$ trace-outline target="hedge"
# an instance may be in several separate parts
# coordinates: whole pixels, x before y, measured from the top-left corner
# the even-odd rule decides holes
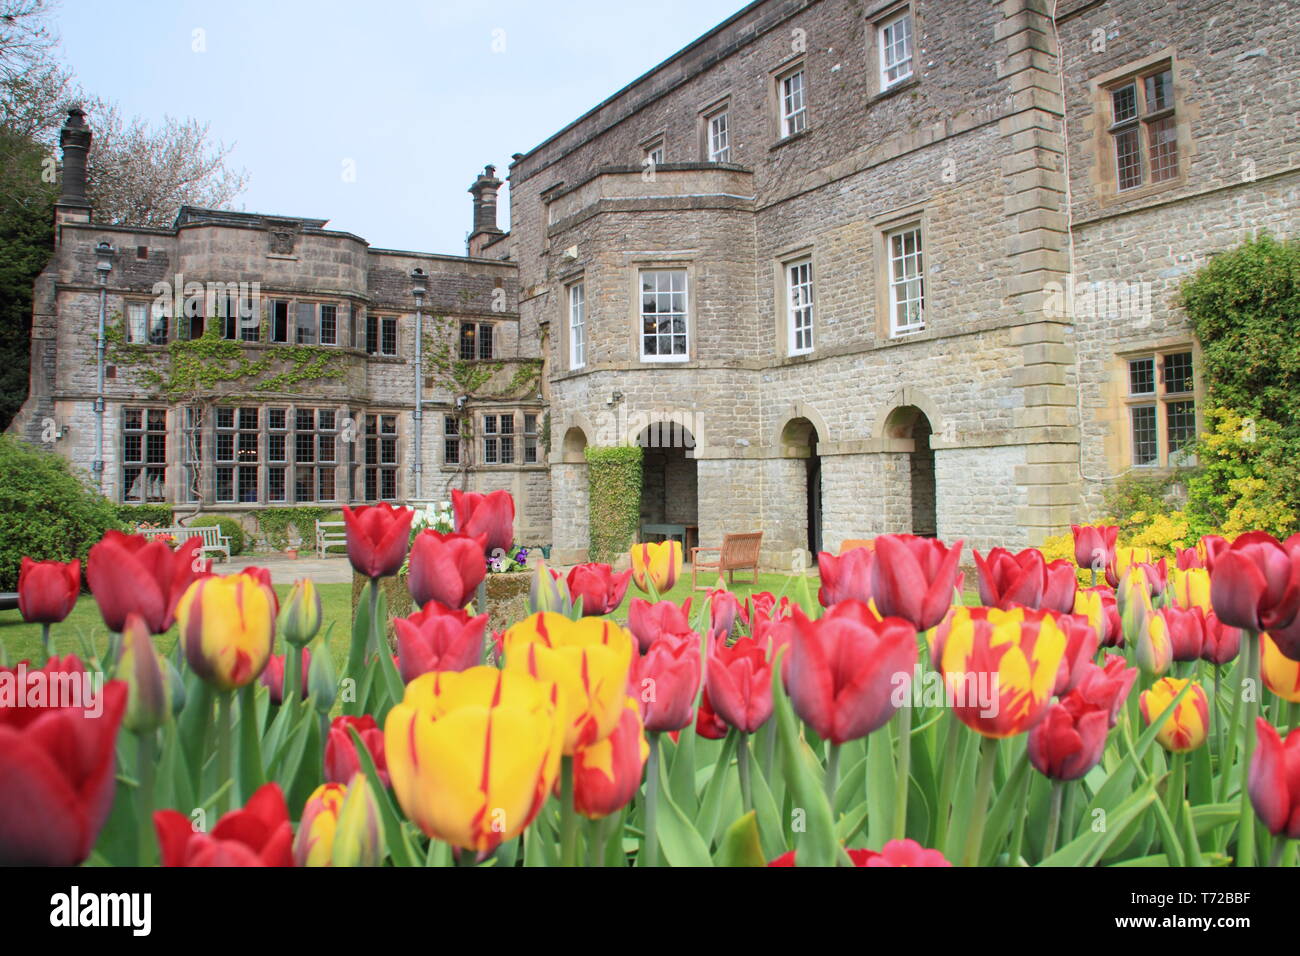
[[[231,556],[238,556],[245,550],[245,534],[242,524],[236,519],[222,515],[207,514],[198,516],[188,522],[187,527],[191,528],[216,526],[220,528],[221,534],[229,538]]]
[[[611,447],[586,447],[585,452],[588,468],[590,535],[590,560],[609,562],[629,551],[639,529],[643,450],[639,445]]]
[[[331,520],[332,508],[303,506],[299,507],[269,508],[256,511],[259,529],[268,547],[275,552],[285,550],[289,544],[289,528],[295,529],[300,540],[298,547],[306,551],[316,547],[315,521],[320,520]]]
[[[129,532],[134,532],[139,525],[146,524],[161,528],[173,526],[174,518],[172,505],[150,504],[122,504],[115,506],[116,516]]]

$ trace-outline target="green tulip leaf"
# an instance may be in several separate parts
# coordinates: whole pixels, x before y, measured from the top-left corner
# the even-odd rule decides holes
[[[741,817],[728,827],[713,858],[714,865],[721,867],[764,867],[767,862],[760,839],[756,811],[751,811]]]

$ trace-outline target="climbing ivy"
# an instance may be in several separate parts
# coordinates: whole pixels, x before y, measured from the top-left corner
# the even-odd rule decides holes
[[[612,447],[586,447],[585,454],[588,465],[590,547],[590,560],[609,562],[628,551],[639,528],[643,449],[638,445]]]
[[[325,520],[332,513],[330,508],[321,507],[301,506],[259,509],[256,514],[259,530],[267,545],[274,551],[282,551],[289,546],[289,527],[295,528],[301,542],[300,547],[306,551],[316,547],[315,521]]]

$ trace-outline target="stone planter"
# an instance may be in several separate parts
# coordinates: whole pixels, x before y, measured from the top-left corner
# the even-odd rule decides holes
[[[487,607],[489,617],[486,638],[490,640],[492,633],[502,631],[528,615],[527,604],[533,571],[521,571],[508,573],[490,574],[486,577]],[[387,599],[389,619],[387,627],[387,636],[390,648],[396,649],[392,617],[404,617],[417,610],[407,588],[405,573],[400,575],[381,579],[380,586]],[[352,591],[352,609],[354,618],[362,590],[368,579],[354,572]],[[336,627],[346,626],[350,631],[351,621],[337,623]]]

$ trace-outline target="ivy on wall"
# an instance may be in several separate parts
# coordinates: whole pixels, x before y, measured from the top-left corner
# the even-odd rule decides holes
[[[259,509],[256,513],[259,531],[268,547],[275,551],[285,550],[290,544],[289,528],[296,530],[301,549],[310,550],[316,547],[315,522],[319,520],[332,520],[329,516],[337,512],[325,507],[300,506]]]
[[[1188,480],[1188,515],[1196,534],[1218,529],[1229,535],[1256,527],[1284,537],[1300,528],[1300,352],[1300,240],[1280,241],[1264,234],[1214,258],[1183,283],[1180,297],[1201,346],[1202,372],[1208,403],[1204,416],[1207,428],[1196,445],[1199,467]]]
[[[612,447],[586,447],[585,454],[588,465],[590,546],[590,560],[608,562],[630,550],[639,527],[643,468],[643,449],[638,445]]]

